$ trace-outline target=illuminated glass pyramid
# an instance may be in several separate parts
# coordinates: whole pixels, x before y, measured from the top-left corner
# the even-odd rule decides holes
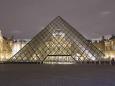
[[[59,16],[58,16],[50,23],[40,32],[28,43],[17,53],[8,61],[13,62],[33,62],[55,64],[66,64],[77,63],[83,61],[94,61],[92,60],[98,61],[102,59],[104,55],[101,51],[100,51],[91,43],[86,39],[75,29]]]

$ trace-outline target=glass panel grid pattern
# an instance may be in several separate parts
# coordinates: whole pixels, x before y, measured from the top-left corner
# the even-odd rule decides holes
[[[28,43],[17,53],[12,57],[8,60],[11,62],[36,62],[48,64],[70,64],[74,63],[73,64],[83,61],[98,61],[103,59],[104,55],[103,53],[96,48],[93,44],[88,42],[86,38],[82,35],[75,29],[59,16],[49,23],[41,32],[40,32]]]

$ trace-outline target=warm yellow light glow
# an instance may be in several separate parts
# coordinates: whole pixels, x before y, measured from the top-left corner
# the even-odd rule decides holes
[[[21,48],[19,44],[15,44],[13,48],[12,53],[13,55],[17,53]]]

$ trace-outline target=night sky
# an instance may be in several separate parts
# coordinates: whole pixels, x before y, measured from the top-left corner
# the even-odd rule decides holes
[[[115,34],[115,0],[0,0],[0,27],[5,36],[9,36],[13,35],[15,39],[16,38],[31,38],[35,35],[42,29],[52,20],[56,17],[59,16],[60,16],[64,19],[74,27],[81,33],[85,36],[90,39],[93,38],[97,38],[103,35]]]

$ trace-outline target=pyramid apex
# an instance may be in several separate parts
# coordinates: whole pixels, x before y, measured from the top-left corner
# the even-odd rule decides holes
[[[57,16],[56,19],[58,18],[61,19],[63,18],[61,16]]]
[[[60,18],[62,17],[60,16],[56,16]]]
[[[58,21],[64,21],[64,19],[60,16],[55,17],[52,21],[52,22],[49,23],[54,23],[55,22],[56,23]]]
[[[54,21],[66,21],[60,16],[56,16],[58,17],[54,18]]]

